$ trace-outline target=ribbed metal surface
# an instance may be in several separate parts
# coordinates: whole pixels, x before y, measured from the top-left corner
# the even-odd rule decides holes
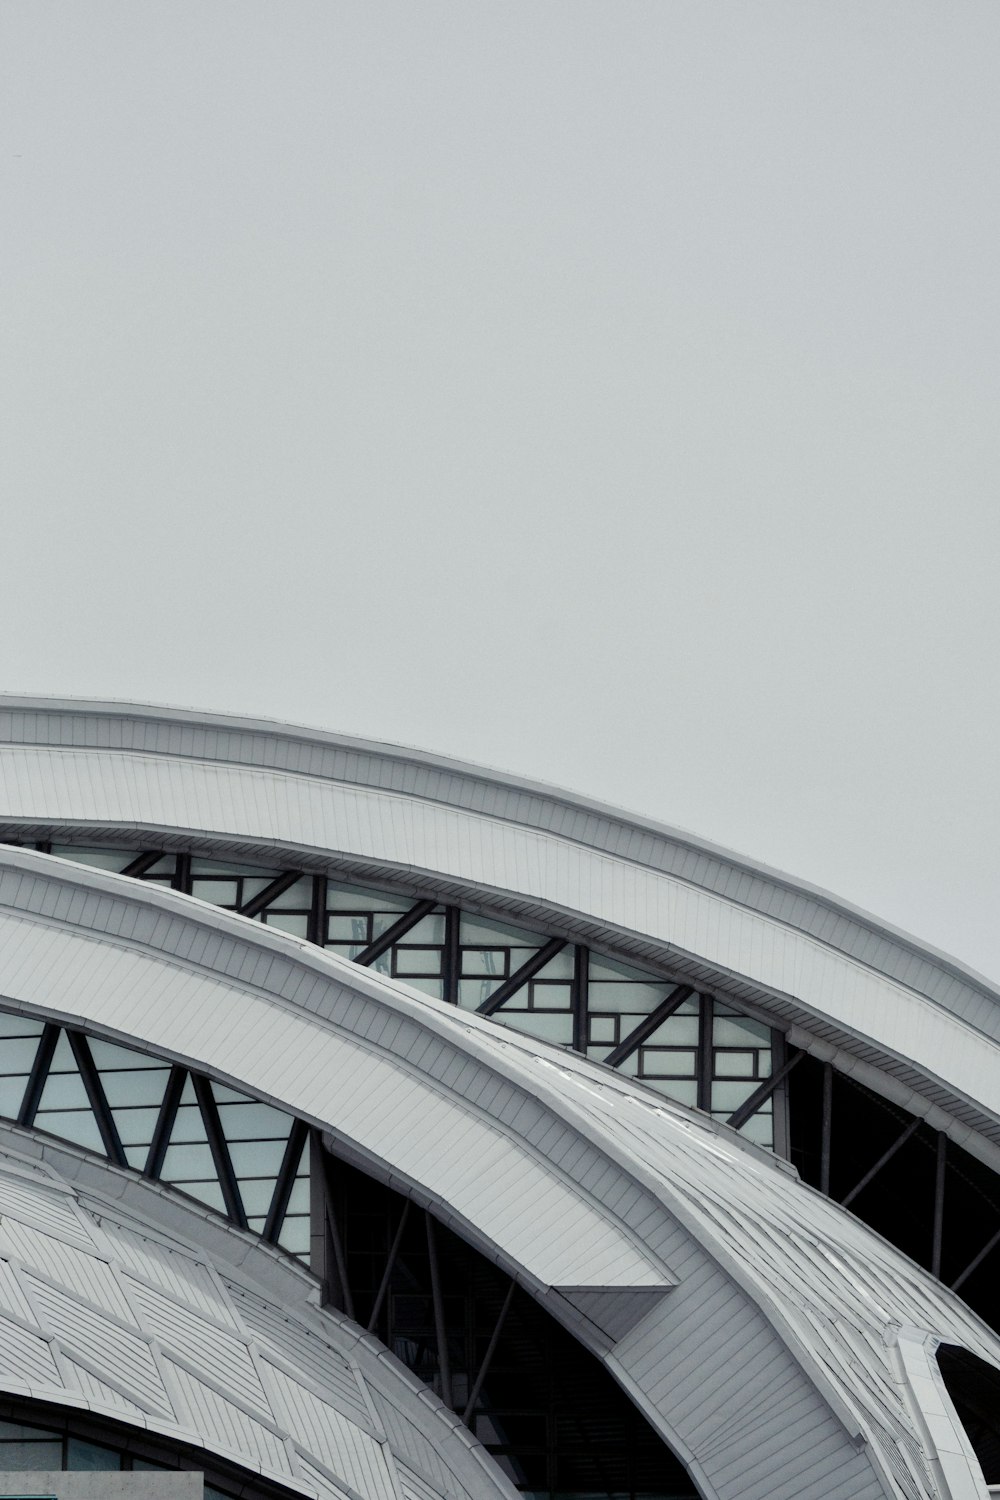
[[[340,1338],[351,1350],[360,1333],[309,1309],[313,1330],[291,1322],[226,1264],[226,1281],[189,1250],[105,1200],[76,1199],[50,1168],[32,1169],[0,1151],[0,1388],[39,1399],[99,1408],[111,1416],[216,1453],[310,1495],[315,1475],[324,1475],[323,1493],[387,1500],[399,1497],[392,1447],[371,1413],[345,1351],[333,1349],[329,1339]],[[446,1492],[456,1500],[510,1500],[514,1492],[486,1462],[470,1462],[471,1438],[413,1395],[410,1376],[386,1357],[372,1357],[368,1379],[395,1395],[402,1439],[418,1411],[422,1435],[402,1448],[409,1469],[426,1432],[439,1453],[425,1479],[432,1486],[446,1472]],[[39,1198],[38,1218],[54,1198],[64,1211],[47,1233],[24,1226],[33,1193]],[[247,1240],[232,1231],[223,1231],[240,1261],[247,1255]],[[120,1192],[126,1177],[102,1167],[102,1180]],[[291,1276],[303,1296],[310,1288],[304,1273],[286,1271]],[[138,1194],[156,1210],[155,1190],[141,1187]],[[72,1220],[72,1245],[59,1237]],[[260,1249],[266,1273],[273,1254]],[[16,1218],[7,1217],[9,1187]],[[253,1308],[252,1322],[244,1322],[241,1311]],[[303,1370],[294,1362],[304,1348]],[[281,1326],[286,1336],[270,1337]]]
[[[413,1189],[497,1257],[550,1285],[573,1287],[663,1286],[665,1295],[606,1356],[610,1366],[682,1455],[691,1458],[709,1493],[746,1500],[821,1494],[828,1500],[895,1495],[924,1500],[941,1494],[920,1470],[925,1439],[893,1376],[889,1334],[901,1323],[965,1347],[1000,1366],[1000,1343],[953,1297],[842,1210],[799,1184],[771,1158],[677,1106],[659,1105],[627,1081],[414,995],[403,987],[171,896],[86,871],[61,872],[41,856],[9,855],[0,881],[0,991],[197,1065],[312,1118]],[[154,1392],[165,1389],[170,1421],[190,1426],[201,1399],[209,1446],[245,1449],[275,1474],[308,1437],[286,1432],[288,1400],[252,1401],[222,1378],[232,1334],[220,1328],[218,1352],[202,1357],[145,1344],[79,1287],[51,1286],[52,1268],[25,1261],[45,1235],[21,1235],[10,1265],[39,1322],[111,1387],[126,1378],[138,1404],[155,1408]],[[149,1314],[127,1290],[131,1278],[177,1301],[177,1267],[170,1292],[158,1290],[156,1263],[134,1278],[139,1246],[133,1224],[130,1275],[115,1271],[139,1326]],[[114,1260],[110,1211],[102,1213],[102,1228],[73,1208],[101,1263]],[[210,1344],[217,1318],[191,1313],[200,1336]],[[273,1361],[288,1383],[294,1335]],[[32,1179],[17,1177],[18,1213],[23,1217]],[[378,1438],[356,1420],[361,1453]],[[266,1343],[259,1328],[240,1334],[248,1345]],[[419,1470],[416,1442],[403,1456]],[[300,1384],[321,1402],[311,1375]],[[855,1374],[860,1350],[869,1368]]]
[[[768,878],[731,865],[727,878],[717,852],[685,850],[666,860],[667,835],[635,830],[599,849],[589,846],[601,819],[565,803],[535,827],[518,820],[518,800],[502,815],[467,808],[446,773],[435,773],[437,791],[449,786],[455,805],[416,792],[387,791],[365,773],[362,785],[292,769],[297,756],[284,757],[287,767],[246,765],[246,747],[238,762],[194,760],[190,750],[167,754],[163,743],[191,743],[194,727],[186,724],[173,734],[162,729],[157,754],[11,745],[0,748],[6,822],[24,824],[182,830],[240,841],[255,840],[439,876],[473,891],[487,888],[516,894],[538,912],[575,913],[577,919],[657,945],[679,973],[761,1002],[791,1004],[797,1021],[827,1020],[845,1045],[866,1037],[885,1054],[906,1057],[931,1080],[942,1079],[953,1094],[978,1100],[995,1118],[1000,1112],[995,1065],[975,1067],[982,1033],[1000,1041],[1000,999],[987,985],[846,911],[837,912],[805,889],[767,900]]]

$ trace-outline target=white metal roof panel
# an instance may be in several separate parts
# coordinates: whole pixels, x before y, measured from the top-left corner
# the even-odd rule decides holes
[[[361,1332],[304,1306],[296,1317],[273,1308],[228,1265],[226,1279],[214,1281],[216,1296],[226,1302],[226,1319],[203,1316],[205,1265],[178,1242],[168,1244],[153,1223],[140,1228],[108,1200],[84,1201],[71,1195],[51,1169],[44,1169],[50,1187],[60,1187],[78,1225],[92,1227],[94,1265],[118,1278],[135,1331],[84,1299],[89,1282],[76,1265],[50,1253],[59,1243],[56,1232],[36,1235],[25,1248],[35,1258],[29,1269],[0,1255],[0,1281],[14,1289],[0,1308],[0,1388],[44,1399],[94,1406],[117,1418],[227,1456],[309,1494],[316,1476],[323,1476],[323,1493],[353,1494],[363,1500],[397,1500],[392,1444],[374,1436],[374,1417],[346,1355],[331,1346],[332,1336],[355,1348]],[[407,1467],[421,1469],[421,1445],[434,1456],[427,1483],[446,1479],[440,1490],[457,1500],[512,1500],[510,1485],[484,1459],[468,1432],[453,1430],[454,1418],[411,1391],[412,1378],[379,1349],[367,1361],[376,1388],[394,1395],[395,1433],[405,1440]],[[11,1170],[17,1174],[21,1209],[34,1175],[0,1151],[0,1215]],[[246,1238],[226,1229],[240,1258],[247,1256]],[[177,1296],[186,1284],[193,1289],[194,1306],[185,1307]],[[25,1312],[41,1320],[38,1334],[21,1325]],[[324,1338],[302,1324],[302,1313],[329,1336]],[[128,1270],[114,1255],[118,1246],[127,1246]],[[305,1369],[297,1379],[294,1360],[305,1349]],[[111,1187],[125,1175],[101,1167]],[[155,1209],[158,1195],[144,1188],[139,1195]],[[420,1437],[409,1439],[415,1411],[419,1413]],[[272,1342],[270,1330],[280,1327],[285,1337]],[[253,1327],[241,1316],[252,1307]],[[257,1377],[263,1369],[270,1394]],[[51,1284],[65,1273],[64,1285]]]

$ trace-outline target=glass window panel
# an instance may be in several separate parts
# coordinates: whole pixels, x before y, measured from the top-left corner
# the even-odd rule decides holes
[[[589,1017],[589,1038],[592,1043],[602,1042],[615,1043],[617,1039],[617,1018],[613,1016],[593,1016]]]
[[[0,1078],[0,1115],[12,1120],[16,1120],[24,1097],[27,1083],[27,1076]]]
[[[132,1462],[132,1470],[145,1472],[156,1471],[158,1472],[168,1468],[169,1466],[157,1461],[137,1457],[133,1457]]]
[[[124,1106],[158,1104],[162,1101],[169,1075],[169,1069],[160,1068],[131,1072],[101,1072],[101,1081],[109,1106],[114,1109]]]
[[[682,1049],[677,1050],[651,1047],[640,1047],[641,1064],[640,1073],[644,1078],[653,1077],[695,1076],[696,1071],[697,1051]]]
[[[191,862],[192,876],[237,876],[265,877],[269,880],[275,879],[281,872],[275,867],[214,860],[200,857],[192,857]]]
[[[341,958],[353,960],[362,952],[366,944],[357,943],[352,945],[336,944],[330,944],[326,945],[327,951],[335,953]],[[384,971],[379,967],[380,973]],[[375,968],[376,964],[371,967]]]
[[[746,1082],[713,1082],[711,1097],[713,1111],[728,1114],[737,1109],[754,1091],[759,1085],[754,1081]]]
[[[273,1177],[254,1179],[245,1179],[241,1177],[239,1183],[241,1200],[248,1219],[252,1216],[265,1217],[268,1212],[274,1191],[275,1181]]]
[[[437,974],[441,971],[442,954],[439,948],[420,949],[398,946],[394,949],[395,959],[395,974],[400,977],[411,975],[430,975]]]
[[[599,1062],[604,1062],[614,1049],[607,1046],[588,1046],[587,1051],[587,1055],[593,1060]]]
[[[53,1109],[90,1108],[89,1099],[80,1074],[60,1073],[50,1072],[43,1090],[39,1113]]]
[[[200,1111],[196,1103],[188,1104],[184,1103],[177,1111],[171,1133],[171,1141],[177,1143],[188,1141],[203,1141],[207,1139]],[[190,1089],[190,1082],[185,1089],[185,1096]]]
[[[698,1015],[682,1014],[678,1012],[668,1018],[652,1033],[649,1039],[650,1043],[669,1045],[698,1045],[700,1024]]]
[[[309,915],[305,913],[282,912],[269,908],[263,915],[264,924],[305,940],[308,936]]]
[[[442,999],[442,987],[443,983],[440,978],[430,978],[406,977],[405,982],[409,988],[414,989],[438,999]]]
[[[0,1043],[0,1074],[7,1075],[29,1074],[38,1048],[40,1032],[35,1036],[11,1038],[4,1038]]]
[[[503,950],[464,949],[461,955],[461,971],[463,975],[471,976],[482,975],[504,975],[506,970],[507,952]]]
[[[312,905],[312,877],[305,877],[297,881],[268,904],[267,910],[295,910],[310,909]],[[249,900],[251,896],[260,892],[248,890],[249,882],[244,882],[244,901]],[[267,882],[261,882],[262,889]]]
[[[219,1113],[224,1133],[228,1141],[286,1140],[291,1126],[291,1116],[275,1107],[254,1101],[246,1104],[228,1103],[219,1103]]]
[[[76,1111],[38,1111],[35,1120],[36,1127],[104,1155],[104,1145],[94,1116],[89,1109]]]
[[[134,1071],[138,1069],[164,1068],[165,1064],[162,1059],[139,1050],[101,1040],[93,1037],[90,1041],[90,1049],[95,1065],[99,1071],[110,1070],[119,1070]]]
[[[459,994],[459,1005],[464,1009],[475,1010],[497,990],[504,982],[502,978],[493,979],[461,979],[458,986]]]
[[[20,1439],[31,1440],[54,1440],[54,1436],[50,1430],[4,1420],[0,1420],[0,1442],[7,1442]]]
[[[143,1144],[147,1146],[151,1143],[160,1111],[155,1108],[135,1108],[115,1111],[113,1116],[118,1133],[123,1146]]]
[[[602,982],[590,982],[588,990],[588,1007],[603,1011],[617,1011],[626,1010],[647,1015],[662,1002],[673,987],[667,983],[660,986]]]
[[[294,1214],[308,1213],[310,1204],[309,1183],[308,1176],[295,1178],[290,1195],[287,1212]]]
[[[413,896],[404,896],[357,886],[336,884],[328,880],[327,891],[327,910],[332,911],[392,911],[401,913],[412,908],[417,898]]]
[[[204,1203],[222,1214],[226,1213],[225,1201],[219,1183],[199,1180],[193,1181],[177,1179],[171,1185]]]
[[[228,905],[236,905],[238,900],[238,889],[236,881],[214,880],[192,880],[191,895],[213,904]]]
[[[368,916],[348,915],[334,915],[327,916],[327,935],[329,941],[354,942],[363,945],[367,943],[368,931]],[[386,926],[391,925],[391,921],[387,921]]]
[[[51,1439],[45,1442],[23,1442],[13,1441],[0,1443],[0,1469],[4,1472],[22,1472],[34,1470],[62,1470],[62,1445],[60,1439]]]
[[[441,945],[445,942],[445,917],[443,913],[438,914],[432,913],[422,919],[405,934],[406,944]]]
[[[149,1148],[146,1143],[133,1144],[123,1144],[123,1149],[128,1166],[137,1171],[144,1172]]]
[[[548,939],[542,935],[502,923],[490,921],[477,915],[462,912],[460,918],[460,944],[480,946],[513,946],[529,948],[533,951],[544,945]]]
[[[193,1144],[170,1145],[166,1151],[161,1175],[167,1181],[189,1180],[199,1178],[214,1179],[216,1175],[213,1157],[208,1144]]]
[[[260,1141],[258,1142],[235,1142],[228,1148],[234,1171],[239,1178],[255,1176],[276,1175],[284,1158],[285,1141]]]
[[[248,1104],[257,1102],[250,1096],[243,1092],[220,1083],[216,1082],[211,1085],[214,1099],[218,1105],[233,1103]]]
[[[629,981],[644,982],[670,987],[670,982],[661,979],[650,971],[630,966],[613,959],[592,952],[589,956],[589,976],[592,981]]]
[[[741,1129],[740,1133],[750,1140],[770,1150],[773,1150],[773,1116],[768,1112],[761,1111],[752,1116]]]
[[[770,1046],[770,1028],[764,1023],[745,1017],[720,1016],[716,1013],[713,1023],[713,1041],[716,1046],[748,1047],[756,1044]]]
[[[502,1008],[495,1015],[495,1019],[516,1030],[547,1041],[564,1045],[572,1045],[572,1017],[568,1014],[533,1012],[508,1013]]]
[[[649,1087],[680,1104],[693,1108],[697,1106],[697,1096],[698,1088],[696,1080],[651,1080],[644,1080]]]
[[[90,846],[53,845],[50,852],[54,855],[96,868],[119,872],[138,857],[141,850]]]
[[[68,1471],[116,1471],[121,1469],[121,1455],[114,1450],[70,1435],[67,1440],[67,1454],[66,1467]]]
[[[572,990],[570,985],[562,983],[549,983],[538,981],[532,981],[530,990],[533,1009],[570,1009],[572,1004]]]
[[[145,878],[161,876],[173,877],[176,870],[176,858],[172,854],[159,859],[146,873]]]
[[[0,1037],[18,1037],[31,1036],[36,1038],[40,1037],[43,1027],[43,1023],[35,1022],[8,1012],[0,1012]]]
[[[752,1052],[724,1051],[714,1050],[714,1076],[722,1078],[755,1078],[757,1053]]]
[[[286,1215],[277,1242],[284,1249],[290,1253],[305,1258],[309,1255],[310,1223],[309,1216],[298,1216]]]
[[[572,979],[575,971],[575,956],[573,946],[568,944],[565,948],[556,954],[538,971],[538,979]]]

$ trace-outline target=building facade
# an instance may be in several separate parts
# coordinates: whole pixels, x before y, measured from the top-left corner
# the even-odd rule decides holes
[[[999,995],[977,975],[820,891],[676,832],[554,790],[428,755],[259,722],[134,706],[6,699],[0,714],[0,1474],[117,1471],[124,1486],[201,1472],[219,1495],[461,1500],[497,1495],[749,1500],[813,1497],[982,1500],[1000,1474],[1000,1182]]]

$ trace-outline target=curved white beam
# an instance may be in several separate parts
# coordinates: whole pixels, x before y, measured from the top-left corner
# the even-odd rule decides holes
[[[407,794],[294,772],[165,752],[10,745],[0,748],[0,818],[12,824],[141,829],[326,854],[404,871],[473,891],[497,890],[564,924],[584,920],[597,929],[643,939],[695,981],[725,983],[730,993],[769,1000],[806,1029],[818,1022],[841,1045],[874,1049],[901,1077],[925,1082],[927,1097],[969,1121],[969,1109],[982,1113],[977,1125],[1000,1142],[1000,997],[940,970],[941,997],[922,992],[875,966],[888,941],[873,930],[864,959],[786,921],[625,855],[601,851],[545,829]]]
[[[905,1322],[1000,1365],[1000,1342],[954,1297],[843,1211],[802,1185],[774,1159],[676,1106],[654,1106],[645,1092],[573,1056],[518,1038],[395,984],[187,898],[26,852],[8,851],[0,858],[0,993],[16,1004],[183,1060],[318,1122],[508,1266],[600,1355],[698,1478],[705,1495],[730,1500],[821,1493],[829,1500],[892,1495],[891,1444],[883,1407],[894,1377],[884,1352],[887,1330]],[[670,1287],[614,1348],[548,1288]],[[891,1420],[912,1433],[912,1422],[901,1402]],[[872,1383],[857,1378],[862,1349]]]

